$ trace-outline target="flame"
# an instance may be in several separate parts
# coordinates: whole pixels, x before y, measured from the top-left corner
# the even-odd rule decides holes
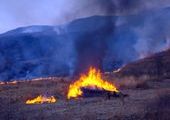
[[[37,97],[31,100],[27,100],[26,103],[27,104],[36,104],[49,103],[55,103],[57,101],[54,96],[48,97],[40,95],[40,96]]]
[[[15,81],[11,81],[13,82],[0,82],[0,85],[11,84],[17,84],[19,82]]]
[[[0,85],[4,85],[6,83],[4,82],[0,82]]]
[[[118,68],[118,69],[113,71],[113,73],[119,73],[122,69],[123,68]]]
[[[75,98],[81,96],[83,94],[81,90],[82,87],[94,87],[99,89],[103,89],[109,91],[119,92],[114,84],[108,82],[103,80],[101,74],[100,70],[96,70],[96,69],[92,67],[91,66],[87,75],[83,74],[81,75],[79,80],[70,85],[69,88],[67,96],[68,99],[73,98]]]
[[[7,82],[7,84],[17,84],[19,82],[15,81],[11,81],[13,82]]]

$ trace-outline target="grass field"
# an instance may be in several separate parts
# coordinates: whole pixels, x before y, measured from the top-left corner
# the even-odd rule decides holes
[[[67,100],[66,97],[67,91],[71,80],[68,78],[44,78],[43,80],[19,82],[15,83],[0,85],[0,118],[3,120],[68,120],[66,119],[72,120],[76,119],[77,120],[93,120],[97,119],[102,120],[142,120],[146,119],[151,120],[170,120],[170,102],[169,104],[170,98],[170,80],[153,81],[148,81],[144,80],[138,83],[134,78],[125,78],[127,80],[113,81],[112,77],[106,76],[104,77],[110,81],[117,83],[116,84],[122,92],[129,95],[129,96],[123,99],[121,98],[113,98],[109,100],[103,97],[83,98],[75,100]],[[47,104],[25,105],[25,100],[33,98],[39,95],[53,95],[57,99],[57,103]]]

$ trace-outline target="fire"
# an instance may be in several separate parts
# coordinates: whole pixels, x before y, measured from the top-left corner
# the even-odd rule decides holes
[[[119,92],[114,84],[108,82],[103,80],[101,74],[100,70],[96,70],[96,69],[92,67],[91,66],[87,75],[83,74],[80,76],[79,80],[70,85],[69,88],[67,96],[68,99],[73,98],[75,98],[80,96],[84,93],[81,90],[81,88],[86,87],[94,87],[100,89],[102,89],[113,92]]]
[[[19,82],[15,81],[11,81],[13,82],[7,82],[7,84],[17,84]]]
[[[121,68],[118,69],[113,71],[113,73],[118,73],[123,69]]]
[[[54,96],[48,97],[40,95],[40,96],[37,97],[31,100],[27,100],[26,103],[27,104],[36,104],[49,103],[55,103],[57,101]]]
[[[11,81],[13,82],[0,82],[0,85],[11,84],[17,84],[19,82],[15,81]]]
[[[0,82],[0,85],[4,85],[5,83],[4,82]]]

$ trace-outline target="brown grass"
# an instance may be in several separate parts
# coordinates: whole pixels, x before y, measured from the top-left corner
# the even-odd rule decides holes
[[[147,105],[146,109],[147,111],[145,117],[145,119],[147,119],[151,118],[155,120],[170,120],[170,91],[168,90],[161,91],[157,90],[157,99],[156,99]]]
[[[127,76],[120,78],[116,78],[114,82],[119,89],[148,89],[149,87],[147,83],[148,81],[147,76],[136,77],[132,76]]]
[[[66,119],[72,120],[76,119],[85,120],[106,119],[111,120],[136,120],[140,119],[153,120],[168,120],[170,112],[169,109],[169,101],[170,101],[168,92],[170,94],[169,88],[161,88],[160,83],[161,81],[154,83],[158,85],[158,89],[152,88],[146,89],[147,84],[149,80],[148,80],[147,76],[135,77],[131,76],[129,77],[125,77],[117,79],[113,78],[108,78],[106,79],[113,82],[117,84],[116,85],[125,90],[122,90],[123,93],[127,93],[129,96],[124,99],[124,104],[121,104],[120,99],[114,98],[110,100],[106,100],[105,98],[89,98],[77,100],[71,100],[66,102],[65,97],[69,83],[68,81],[58,79],[52,80],[35,81],[27,82],[20,83],[12,85],[0,85],[0,115],[0,119],[5,120],[35,120],[39,119],[44,120],[55,120],[53,119],[62,120],[68,120]],[[59,98],[59,102],[52,104],[30,105],[25,105],[25,101],[29,98],[33,98],[40,94],[46,94],[53,95],[57,98]]]

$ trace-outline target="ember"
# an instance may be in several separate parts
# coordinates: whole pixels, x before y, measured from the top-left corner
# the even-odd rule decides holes
[[[40,95],[40,96],[37,97],[31,100],[27,100],[26,103],[27,104],[37,104],[50,103],[55,103],[56,101],[55,97],[54,96],[48,97]]]
[[[119,92],[115,85],[106,81],[103,80],[101,74],[100,70],[96,70],[95,68],[90,67],[90,69],[87,75],[83,74],[81,75],[80,79],[69,86],[69,88],[67,96],[68,99],[72,98],[76,98],[77,97],[82,96],[83,93],[81,88],[89,88],[89,87],[94,89],[98,89],[114,92]]]

